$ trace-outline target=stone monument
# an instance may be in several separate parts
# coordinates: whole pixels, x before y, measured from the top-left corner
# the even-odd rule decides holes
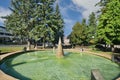
[[[57,51],[56,56],[59,58],[64,57],[64,52],[62,46],[61,36],[60,38],[59,36],[59,41]]]

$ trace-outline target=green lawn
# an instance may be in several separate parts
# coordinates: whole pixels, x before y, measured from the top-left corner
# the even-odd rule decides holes
[[[51,52],[53,51],[40,51],[36,52],[27,53],[14,57],[10,58],[5,61],[5,64],[2,65],[2,67],[6,73],[7,73],[15,77],[20,79],[21,80],[56,80],[90,80],[91,76],[91,69],[99,69],[103,76],[104,76],[105,80],[111,80],[118,76],[120,73],[120,67],[116,64],[112,62],[111,61],[104,58],[88,54],[72,53],[64,53],[67,55],[64,58],[60,59],[56,58],[54,53]]]
[[[13,52],[15,51],[24,50],[22,49],[26,46],[21,45],[17,46],[18,45],[10,45],[12,46],[8,45],[10,46],[6,45],[8,46],[0,46],[1,55],[3,53]]]

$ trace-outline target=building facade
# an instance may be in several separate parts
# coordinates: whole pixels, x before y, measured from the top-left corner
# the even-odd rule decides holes
[[[0,27],[0,44],[4,44],[11,41],[13,37],[13,35],[9,32],[7,31],[5,27],[1,26]]]

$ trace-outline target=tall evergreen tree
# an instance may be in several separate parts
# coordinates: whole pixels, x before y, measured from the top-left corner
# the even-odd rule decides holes
[[[90,43],[94,43],[95,42],[96,34],[96,30],[97,26],[95,14],[93,11],[89,16],[88,25],[89,34],[87,35],[89,35]]]
[[[33,28],[33,25],[31,25],[33,22],[32,18],[34,17],[33,13],[34,15],[34,7],[33,3],[34,5],[34,0],[26,0],[28,1],[24,0],[11,0],[11,8],[10,8],[12,12],[12,14],[11,15],[6,17],[7,21],[6,22],[6,27],[9,27],[7,28],[13,27],[11,28],[13,33],[15,33],[15,34],[20,36],[21,37],[25,37],[27,39],[28,45],[28,49],[30,49],[30,40],[32,36],[31,37],[31,32]]]
[[[82,20],[83,32],[82,33],[84,37],[83,40],[83,45],[88,45],[89,41],[88,30],[89,32],[88,27],[86,23],[86,19],[83,18]]]
[[[64,22],[61,15],[59,8],[59,5],[57,3],[55,10],[53,21],[53,26],[54,36],[55,40],[54,38],[53,43],[54,44],[58,43],[59,36],[60,37],[63,39],[64,33],[64,29],[63,31],[64,27]]]
[[[41,41],[43,42],[43,46],[45,49],[45,42],[48,42],[52,40],[53,39],[54,40],[53,36],[52,38],[54,31],[52,28],[54,27],[53,24],[52,20],[53,18],[54,12],[53,5],[55,1],[56,0],[37,0],[36,4],[37,2],[37,9],[36,7],[37,11],[35,12],[37,19],[37,20],[35,24],[35,28],[33,30],[34,39],[35,39],[37,43],[37,40],[41,38]]]
[[[84,27],[85,29],[87,27],[86,23],[86,19],[83,18],[82,20],[82,24]]]
[[[57,25],[62,22],[59,21],[58,23],[54,23],[54,17],[55,15],[53,5],[55,1],[56,0],[26,0],[28,1],[22,0],[12,0],[11,3],[12,3],[12,7],[10,9],[12,10],[12,14],[11,15],[6,17],[6,23],[5,23],[8,28],[12,30],[13,33],[20,36],[24,36],[28,41],[29,46],[30,48],[30,39],[35,39],[36,43],[41,37],[41,41],[42,40],[44,44],[43,46],[45,47],[45,42],[48,41],[53,40],[51,41],[55,40],[53,35],[54,35],[56,30],[57,33],[57,31],[61,31],[63,29],[59,28],[62,27]],[[53,28],[55,27],[58,29],[54,30]],[[60,19],[59,18],[57,19],[56,20],[56,21]],[[58,10],[59,12],[59,9]],[[57,26],[54,26],[55,25]]]

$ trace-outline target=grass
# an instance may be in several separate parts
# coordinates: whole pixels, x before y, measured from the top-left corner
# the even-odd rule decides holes
[[[100,53],[112,54],[112,52],[107,52],[99,50],[89,50],[92,52],[99,53],[102,54]]]
[[[15,77],[20,79],[21,80],[56,80],[90,80],[91,76],[91,69],[99,69],[103,76],[104,76],[105,80],[111,80],[118,76],[120,73],[120,67],[116,64],[112,62],[109,60],[105,59],[101,57],[96,56],[88,54],[70,53],[65,52],[66,56],[65,57],[60,59],[56,58],[54,53],[51,52],[53,51],[37,51],[39,52],[35,52],[23,54],[18,56],[7,59],[3,65],[2,66],[3,70],[7,73]]]
[[[12,45],[10,46],[0,46],[1,55],[3,53],[13,52],[21,50],[23,50],[24,45],[23,47],[23,45],[19,46]]]
[[[91,45],[93,46],[88,46],[88,48],[89,48],[91,52],[99,53],[103,53],[112,54],[112,52],[110,51],[104,51],[100,50],[97,48],[95,48],[95,45]]]

